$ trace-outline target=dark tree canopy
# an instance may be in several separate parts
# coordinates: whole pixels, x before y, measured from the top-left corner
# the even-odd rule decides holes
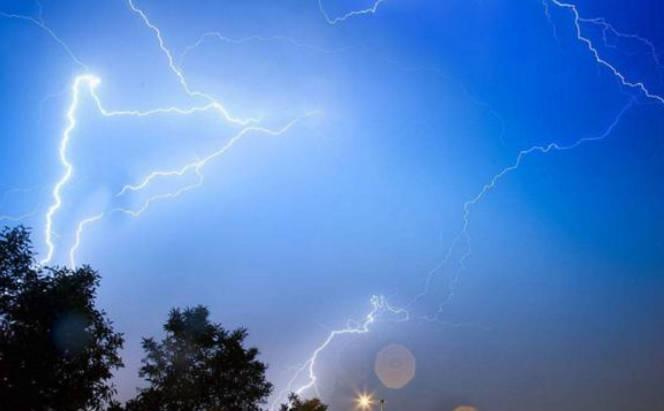
[[[34,410],[66,410],[101,409],[110,399],[115,390],[110,382],[113,369],[123,366],[118,351],[123,345],[122,335],[115,332],[105,313],[95,307],[96,290],[99,284],[99,275],[88,266],[73,270],[62,268],[41,268],[36,265],[28,231],[21,227],[5,230],[0,231],[0,408],[13,411]]]
[[[141,391],[137,398],[126,405],[128,410],[176,411],[258,411],[272,390],[272,386],[265,378],[266,365],[256,359],[259,353],[256,348],[245,348],[243,344],[247,334],[245,328],[227,332],[221,325],[210,322],[207,308],[200,306],[193,308],[173,309],[164,327],[166,336],[160,343],[149,337],[142,341],[146,354],[139,374],[147,380],[149,386]]]
[[[281,411],[327,411],[328,406],[323,403],[317,398],[307,400],[303,400],[299,398],[300,397],[293,393],[289,395],[289,400],[287,404],[282,404],[280,408]]]

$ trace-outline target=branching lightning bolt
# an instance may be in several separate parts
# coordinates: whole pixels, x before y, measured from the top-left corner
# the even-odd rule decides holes
[[[597,63],[606,68],[617,78],[622,85],[629,88],[638,90],[644,94],[645,96],[658,102],[664,104],[664,97],[650,91],[646,85],[641,81],[631,81],[620,71],[612,64],[605,60],[601,55],[590,38],[583,35],[582,23],[590,21],[596,23],[601,20],[592,20],[584,19],[580,14],[576,5],[571,3],[562,2],[558,0],[550,0],[551,3],[561,8],[567,9],[572,12],[577,39],[585,45]]]
[[[192,90],[180,68],[175,63],[172,52],[166,46],[161,31],[157,26],[153,24],[142,9],[136,7],[133,0],[128,0],[128,4],[131,10],[139,16],[147,27],[154,33],[157,39],[159,47],[164,55],[166,56],[169,68],[177,77],[182,87],[189,96],[202,98],[208,101],[216,107],[224,117],[229,122],[241,125],[246,125],[257,120],[255,119],[240,119],[230,114],[228,110],[219,102],[215,98],[208,94],[200,91]]]
[[[296,371],[284,390],[276,397],[270,409],[275,409],[277,403],[291,391],[299,395],[301,395],[307,391],[313,389],[319,397],[320,396],[317,384],[318,378],[316,374],[316,368],[319,357],[338,337],[349,335],[356,335],[369,333],[373,325],[384,315],[389,315],[393,321],[409,321],[410,315],[406,309],[391,306],[384,296],[373,295],[370,300],[371,309],[367,314],[362,321],[348,321],[345,327],[331,331],[326,338],[313,352],[306,362],[300,367]],[[294,387],[298,379],[302,378],[304,374],[307,381],[303,384],[294,389]]]
[[[155,179],[159,177],[165,177],[182,176],[191,171],[199,172],[203,168],[212,160],[224,154],[234,146],[237,142],[248,134],[255,132],[266,134],[272,136],[282,135],[294,126],[300,119],[295,119],[279,130],[272,130],[267,128],[256,126],[251,126],[244,128],[230,139],[218,150],[210,154],[204,158],[188,164],[178,169],[173,170],[153,171],[143,179],[140,183],[133,185],[125,185],[117,195],[119,196],[123,195],[129,191],[138,191],[145,188]],[[312,113],[307,115],[314,115]]]
[[[243,127],[220,148],[201,159],[173,169],[152,171],[138,183],[124,185],[117,195],[121,196],[147,188],[157,178],[180,177],[193,172],[197,177],[197,181],[173,192],[152,196],[138,209],[115,208],[81,220],[76,227],[74,244],[69,251],[69,265],[76,266],[76,254],[80,247],[85,228],[99,221],[110,213],[119,212],[138,217],[156,201],[174,198],[203,184],[204,177],[202,170],[208,162],[223,155],[245,136],[255,132],[277,137],[293,127],[301,119],[295,119],[279,129],[274,130],[252,124],[258,120],[249,118],[245,119],[234,116],[217,100],[209,94],[192,88],[165,42],[161,31],[132,0],[127,0],[129,7],[155,35],[160,49],[166,58],[169,69],[176,76],[181,87],[189,97],[204,100],[203,104],[191,107],[165,107],[142,111],[133,110],[115,111],[106,109],[95,91],[100,82],[99,78],[91,74],[84,74],[76,77],[71,87],[71,101],[66,113],[66,125],[60,140],[58,152],[63,173],[54,185],[51,193],[52,201],[45,216],[45,238],[48,253],[41,263],[46,264],[52,259],[55,249],[53,227],[54,218],[63,205],[62,192],[74,175],[74,165],[68,157],[68,148],[77,125],[76,114],[80,104],[81,93],[85,88],[94,100],[99,113],[106,117],[124,116],[139,117],[170,114],[189,115],[200,112],[217,111],[226,122]],[[543,154],[574,149],[585,143],[598,142],[610,136],[624,115],[634,105],[631,100],[618,114],[605,132],[595,137],[581,138],[568,145],[553,143],[546,145],[537,145],[520,151],[513,162],[491,178],[474,197],[464,203],[462,228],[442,260],[427,276],[424,292],[416,297],[416,301],[428,293],[434,275],[449,262],[460,243],[466,244],[457,262],[458,267],[450,282],[448,292],[434,317],[438,317],[454,294],[459,277],[465,262],[472,254],[470,236],[468,232],[473,209],[495,188],[500,180],[520,167],[525,159],[536,153]],[[361,321],[348,321],[345,327],[331,331],[293,376],[288,384],[287,390],[302,394],[310,390],[318,391],[316,370],[322,353],[340,337],[369,333],[377,321],[387,315],[397,321],[406,321],[411,317],[408,309],[392,307],[383,296],[373,296],[370,300],[371,309]],[[648,89],[644,82],[630,80],[612,64],[603,58],[591,39],[584,35],[582,24],[598,25],[618,36],[638,40],[649,46],[655,61],[659,66],[659,59],[653,44],[646,39],[635,35],[625,35],[617,31],[602,18],[590,19],[581,17],[576,5],[558,0],[544,0],[546,16],[551,19],[547,1],[560,8],[568,10],[572,13],[577,39],[585,45],[598,64],[608,69],[624,87],[637,90],[648,98],[664,104],[664,98]],[[51,36],[65,51],[76,64],[87,72],[87,66],[79,60],[68,45],[39,18],[0,12],[0,16],[27,21],[39,27]],[[232,39],[215,32],[205,34],[182,54],[182,59],[194,48],[199,46],[206,38],[213,38],[232,43],[272,40],[288,41],[299,47],[313,48],[281,36],[264,37],[254,36],[238,39]],[[357,16],[375,14],[385,0],[377,0],[368,8],[349,12],[339,17],[330,17],[323,5],[323,0],[318,0],[319,9],[328,24],[335,25]],[[303,378],[307,380],[303,384],[295,386]]]
[[[61,192],[63,188],[71,178],[75,169],[67,156],[67,149],[71,139],[71,135],[77,124],[76,115],[80,100],[79,93],[82,84],[87,84],[92,91],[101,81],[96,77],[91,75],[83,75],[77,77],[74,82],[72,88],[72,101],[66,114],[67,120],[67,125],[63,133],[58,152],[60,161],[64,168],[64,173],[54,186],[52,192],[53,203],[48,209],[46,214],[45,235],[45,240],[47,247],[46,257],[40,261],[42,265],[48,263],[53,257],[55,246],[53,242],[52,235],[53,217],[62,205],[62,196]]]
[[[60,178],[53,187],[51,194],[53,200],[45,215],[45,232],[46,254],[40,263],[45,264],[52,260],[55,250],[53,231],[54,217],[63,205],[62,191],[70,181],[74,173],[74,165],[68,157],[68,148],[77,124],[76,114],[79,107],[82,89],[86,86],[100,114],[105,117],[127,116],[134,117],[143,117],[162,114],[189,115],[200,112],[217,111],[226,122],[244,127],[219,150],[210,154],[203,159],[187,165],[181,169],[170,173],[156,172],[144,182],[143,187],[126,186],[121,193],[127,190],[137,191],[148,185],[153,178],[159,176],[173,176],[191,171],[198,175],[198,181],[194,184],[181,188],[174,192],[154,196],[148,199],[141,208],[134,210],[116,208],[109,212],[121,212],[136,217],[140,216],[155,201],[177,197],[185,192],[202,185],[203,177],[200,171],[210,161],[222,155],[243,137],[251,133],[262,133],[275,136],[285,133],[300,119],[293,120],[280,130],[274,130],[257,126],[249,126],[257,119],[241,119],[232,115],[223,105],[209,94],[194,90],[190,87],[184,75],[174,61],[172,53],[166,46],[160,29],[152,23],[144,11],[137,7],[133,0],[128,0],[129,7],[155,35],[160,49],[166,58],[170,71],[174,73],[186,94],[191,97],[204,99],[206,104],[184,108],[174,106],[157,108],[149,110],[110,110],[105,108],[95,90],[101,79],[91,74],[84,74],[76,77],[71,87],[71,102],[66,114],[67,123],[60,140],[58,152],[60,162],[64,171]],[[76,57],[69,46],[57,36],[57,34],[40,20],[27,16],[2,13],[4,17],[29,21],[47,32],[69,55],[78,65],[87,70],[87,66]],[[83,229],[104,217],[105,213],[101,213],[92,217],[84,219],[77,224],[75,241],[69,252],[69,263],[75,265],[75,255],[80,246]]]
[[[472,255],[471,238],[469,234],[469,228],[472,211],[489,193],[495,189],[499,181],[512,172],[517,171],[526,158],[536,153],[545,154],[572,150],[584,144],[603,141],[611,135],[629,109],[633,107],[635,101],[631,98],[628,103],[621,109],[608,127],[599,135],[592,137],[583,137],[567,145],[555,143],[544,145],[536,145],[520,151],[512,164],[504,168],[490,179],[482,188],[475,197],[465,202],[463,206],[463,223],[461,231],[455,238],[442,261],[430,272],[425,283],[425,290],[416,297],[416,301],[428,294],[433,277],[441,268],[447,264],[455,249],[462,239],[465,245],[464,250],[457,262],[458,266],[451,279],[447,294],[440,304],[437,312],[432,316],[428,316],[428,319],[437,319],[455,293],[460,274],[465,268],[465,261]]]
[[[161,200],[175,198],[188,191],[201,186],[204,179],[202,172],[203,168],[211,161],[223,155],[229,150],[239,141],[246,136],[252,133],[261,133],[270,136],[279,136],[284,134],[300,121],[304,118],[316,114],[313,112],[293,120],[280,129],[275,130],[257,126],[250,126],[243,129],[231,138],[218,150],[213,152],[202,159],[189,163],[178,169],[157,171],[154,171],[147,175],[140,183],[132,185],[125,185],[116,196],[121,196],[131,191],[132,192],[140,191],[146,188],[156,179],[162,177],[181,177],[190,172],[197,174],[197,182],[179,189],[171,193],[155,195],[144,202],[143,206],[138,209],[125,209],[119,208],[112,211],[121,212],[137,217],[147,210],[152,203]]]
[[[53,218],[62,205],[62,190],[72,178],[74,171],[74,167],[67,154],[72,135],[77,125],[76,113],[79,107],[82,89],[86,86],[98,109],[100,114],[106,117],[125,116],[141,117],[160,114],[172,114],[185,115],[212,110],[219,110],[220,106],[216,103],[210,103],[206,105],[188,108],[169,107],[153,109],[146,111],[112,111],[105,108],[95,90],[100,83],[100,79],[93,75],[85,74],[76,77],[71,88],[72,99],[66,115],[67,125],[63,132],[59,147],[59,159],[64,171],[61,177],[54,186],[52,192],[53,202],[46,213],[45,240],[47,247],[46,255],[40,264],[46,264],[53,258],[55,246],[52,237]]]
[[[358,16],[365,15],[375,14],[378,10],[381,5],[385,0],[377,0],[369,7],[364,9],[356,10],[351,11],[339,17],[331,18],[325,9],[323,5],[323,0],[318,0],[319,11],[324,18],[328,24],[333,25],[347,20],[350,18]]]
[[[471,239],[468,231],[472,210],[489,192],[493,190],[501,179],[511,172],[517,170],[525,159],[532,154],[537,153],[545,154],[556,151],[565,151],[572,150],[585,143],[598,142],[603,140],[610,136],[619,123],[623,116],[633,105],[635,101],[631,100],[617,115],[614,120],[604,132],[598,136],[581,138],[568,145],[553,143],[543,146],[537,145],[520,151],[513,164],[505,168],[495,175],[485,184],[477,195],[463,204],[463,223],[461,231],[453,241],[444,257],[427,275],[424,291],[416,296],[413,304],[429,293],[432,280],[436,273],[449,262],[459,242],[463,240],[465,244],[465,248],[458,261],[458,267],[450,281],[447,294],[440,304],[437,312],[432,316],[425,316],[427,320],[437,320],[447,304],[455,294],[460,274],[463,270],[465,262],[472,254]],[[614,76],[618,78],[623,86],[641,91],[648,98],[664,103],[664,98],[651,92],[641,81],[631,82],[615,66],[603,59],[590,39],[584,36],[581,27],[583,20],[575,5],[554,0],[549,0],[558,7],[570,9],[573,13],[577,39],[586,45],[597,63],[609,69]],[[298,389],[295,393],[301,393],[316,386],[315,364],[321,352],[327,348],[334,338],[340,334],[363,334],[369,332],[369,327],[374,321],[375,311],[372,310],[367,317],[367,321],[358,328],[349,328],[333,331],[323,343],[313,353],[303,367],[299,369],[289,384],[289,388],[303,371],[308,370],[309,382]],[[381,1],[376,2],[372,8],[351,13],[335,19],[330,19],[319,0],[320,11],[330,24],[335,24],[355,15],[375,13]],[[647,42],[653,53],[656,63],[658,63],[657,54],[651,42]],[[547,3],[544,2],[546,16],[551,19]],[[585,20],[597,24],[604,24],[604,20]],[[643,42],[648,40],[638,37],[633,37]],[[557,34],[554,26],[554,35]]]

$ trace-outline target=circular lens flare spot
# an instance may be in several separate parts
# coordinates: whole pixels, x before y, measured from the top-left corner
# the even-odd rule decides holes
[[[392,389],[400,389],[406,386],[415,376],[416,364],[415,357],[408,348],[398,344],[392,344],[385,347],[377,353],[376,357],[374,370],[377,376],[385,387]]]

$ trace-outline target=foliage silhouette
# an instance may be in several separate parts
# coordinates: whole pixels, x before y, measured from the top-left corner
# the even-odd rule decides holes
[[[123,346],[123,336],[115,331],[104,313],[95,307],[96,290],[99,285],[99,274],[86,265],[75,270],[57,267],[40,267],[36,265],[29,231],[22,227],[0,230],[0,408],[13,411],[32,410],[61,410],[102,409],[115,392],[110,381],[113,369],[123,366],[117,351]]]
[[[322,403],[318,398],[314,398],[307,400],[303,400],[299,398],[299,396],[294,393],[290,393],[288,404],[282,404],[279,411],[326,411],[328,408],[328,406]]]
[[[210,322],[208,309],[202,306],[192,308],[172,309],[164,326],[166,337],[160,343],[151,338],[145,338],[142,343],[146,354],[139,374],[148,381],[148,387],[142,390],[136,399],[128,402],[126,410],[135,411],[141,410],[162,411],[258,411],[271,392],[272,386],[265,378],[266,365],[257,359],[259,353],[256,348],[245,348],[243,344],[248,332],[244,328],[228,331],[218,324]]]

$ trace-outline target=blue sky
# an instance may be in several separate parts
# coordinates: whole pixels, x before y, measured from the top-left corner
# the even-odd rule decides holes
[[[316,1],[173,1],[134,0],[134,11],[126,1],[4,1],[0,23],[0,117],[5,129],[0,144],[0,214],[10,226],[16,217],[33,228],[35,245],[41,257],[47,256],[46,219],[56,185],[65,172],[58,153],[74,93],[80,97],[66,152],[74,171],[60,190],[62,202],[52,217],[53,264],[68,264],[79,222],[104,214],[82,228],[75,263],[90,263],[103,274],[99,302],[126,336],[125,367],[116,376],[120,398],[130,398],[139,383],[140,337],[156,335],[172,306],[207,304],[216,320],[229,327],[246,326],[270,367],[269,376],[279,391],[308,385],[308,371],[295,375],[333,330],[362,331],[334,337],[313,364],[320,395],[336,409],[347,409],[355,392],[366,389],[386,398],[393,407],[448,411],[465,404],[480,410],[650,410],[664,407],[664,398],[657,386],[664,376],[664,357],[661,352],[664,282],[663,201],[664,70],[660,63],[664,37],[659,22],[664,6],[654,0],[636,2],[464,1],[343,0],[323,3],[327,21]],[[408,347],[418,361],[415,378],[401,391],[384,388],[372,370],[376,353],[392,342]],[[200,107],[220,103],[237,119],[257,119],[249,125],[223,119],[218,110],[203,109],[191,114],[105,115],[99,112],[87,83],[72,91],[76,77],[90,74],[101,80],[94,93],[108,112]],[[175,171],[220,152],[197,170],[147,180],[146,188],[118,195],[125,186],[139,184],[154,171]],[[389,305],[377,308],[375,321],[367,322],[372,294],[384,296]],[[160,31],[165,49],[138,10]],[[391,311],[407,309],[409,321]]]

